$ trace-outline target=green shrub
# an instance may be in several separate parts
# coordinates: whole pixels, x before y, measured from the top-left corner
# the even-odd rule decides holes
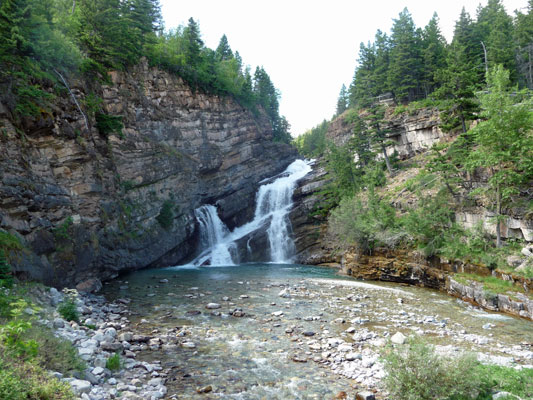
[[[371,252],[375,247],[380,246],[395,247],[402,241],[406,240],[406,236],[400,232],[394,209],[386,203],[380,200],[374,195],[373,190],[369,190],[368,198],[365,202],[361,195],[353,198],[346,198],[342,200],[338,208],[332,211],[329,221],[329,231],[347,245],[355,245],[365,252]]]
[[[71,216],[68,216],[62,224],[52,230],[53,233],[55,238],[59,240],[65,240],[69,239],[69,229],[72,224],[73,224],[73,220]]]
[[[431,346],[419,340],[410,340],[407,344],[396,348],[387,348],[383,357],[386,374],[384,381],[386,388],[394,400],[409,400],[484,399],[490,393],[491,385],[484,370],[480,369],[479,365],[474,356],[466,355],[456,358],[439,357]]]
[[[24,318],[23,314],[26,309],[30,308],[36,311],[36,309],[23,299],[20,298],[10,304],[9,320],[5,324],[0,326],[0,345],[4,346],[5,351],[17,357],[26,359],[36,357],[38,350],[38,345],[34,340],[26,338],[26,333],[32,326],[31,322]]]
[[[13,283],[13,277],[11,272],[11,268],[6,259],[4,255],[2,250],[0,250],[0,288],[4,287],[8,288],[12,287]]]
[[[23,246],[18,237],[15,236],[7,232],[0,230],[0,251],[4,251],[4,256],[7,256],[9,251],[19,251],[23,249]]]
[[[58,305],[57,310],[64,320],[70,321],[79,322],[79,314],[74,299],[66,299]]]
[[[159,214],[156,218],[156,219],[163,228],[168,230],[168,229],[172,227],[174,215],[173,210],[173,202],[169,200],[168,200],[163,203],[163,204]]]
[[[113,133],[117,133],[121,138],[123,137],[122,130],[123,126],[122,121],[122,116],[114,116],[106,114],[100,113],[95,114],[96,123],[96,127],[102,136],[107,137]]]
[[[106,368],[112,371],[116,371],[120,370],[122,364],[120,356],[118,353],[116,353],[108,358],[106,362]]]

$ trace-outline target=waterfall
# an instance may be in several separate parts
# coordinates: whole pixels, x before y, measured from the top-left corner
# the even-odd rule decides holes
[[[270,260],[264,260],[279,263],[289,263],[294,252],[295,246],[290,236],[291,230],[289,215],[292,204],[292,196],[297,181],[305,176],[311,169],[310,164],[302,160],[296,160],[275,180],[260,187],[257,193],[256,209],[253,220],[235,229],[231,232],[219,218],[215,207],[211,205],[205,205],[195,210],[195,216],[198,222],[200,230],[200,242],[202,251],[191,264],[198,266],[207,264],[214,265],[234,265],[238,262],[236,241],[267,225],[266,230],[270,247]],[[246,248],[250,249],[249,245],[250,239],[248,239]]]
[[[227,243],[226,239],[229,235],[229,231],[225,224],[219,218],[215,207],[211,205],[205,205],[195,210],[195,216],[199,224],[200,238],[202,248],[207,249],[207,254],[202,254],[197,260],[202,264],[209,260],[212,265],[235,265],[231,254],[234,247],[234,243]]]

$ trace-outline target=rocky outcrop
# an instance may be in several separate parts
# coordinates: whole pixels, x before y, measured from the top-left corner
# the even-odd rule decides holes
[[[456,220],[464,227],[470,229],[474,229],[479,226],[494,237],[496,236],[496,227],[495,214],[485,209],[480,210],[464,211],[458,211],[456,214]],[[501,225],[501,234],[502,238],[515,238],[525,240],[529,242],[533,242],[533,219],[521,218],[509,216],[506,216]]]
[[[123,132],[103,134],[96,129],[94,115],[89,114],[90,129],[85,128],[84,118],[67,95],[57,98],[51,112],[44,112],[37,118],[28,118],[15,127],[4,107],[0,107],[0,228],[21,238],[27,249],[9,257],[18,274],[35,278],[50,284],[75,284],[93,277],[107,279],[123,271],[150,266],[172,265],[190,256],[195,249],[195,222],[192,211],[204,203],[217,204],[220,216],[231,229],[252,217],[258,182],[283,170],[296,156],[294,150],[287,145],[272,142],[272,132],[267,118],[260,112],[255,115],[230,98],[195,92],[178,77],[150,67],[145,63],[127,73],[114,71],[110,76],[112,84],[100,85],[93,83],[71,82],[73,92],[87,110],[100,96],[102,109],[107,114],[122,116]]]
[[[392,141],[392,145],[388,149],[389,154],[396,152],[401,159],[405,159],[430,149],[432,145],[448,135],[439,129],[439,114],[437,110],[427,108],[416,110],[409,113],[407,111],[394,116],[392,108],[387,110],[386,119],[386,124],[383,129],[389,132],[387,136]],[[327,138],[332,141],[338,146],[346,144],[353,133],[353,124],[349,122],[346,117],[354,110],[349,110],[331,122],[326,134]]]
[[[315,163],[311,172],[298,182],[298,186],[295,191],[293,196],[294,200],[294,206],[289,215],[291,222],[296,250],[296,262],[303,264],[319,265],[321,264],[338,263],[341,257],[335,257],[333,245],[329,242],[327,234],[327,224],[325,218],[317,213],[317,205],[321,201],[322,197],[320,193],[329,181],[324,168]]]

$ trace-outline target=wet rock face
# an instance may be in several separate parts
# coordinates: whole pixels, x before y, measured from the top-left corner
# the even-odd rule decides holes
[[[102,98],[101,108],[107,114],[122,116],[122,134],[108,134],[106,138],[96,129],[94,115],[89,115],[90,128],[86,130],[84,119],[68,96],[58,97],[51,113],[24,121],[24,135],[17,133],[4,107],[0,108],[0,228],[19,236],[29,249],[11,260],[19,274],[57,285],[73,285],[94,277],[105,279],[124,271],[143,267],[175,264],[190,256],[196,246],[196,231],[193,210],[204,203],[217,204],[222,219],[231,228],[249,219],[253,213],[257,183],[280,172],[297,157],[292,147],[272,142],[271,126],[263,114],[254,115],[231,99],[192,91],[180,78],[142,64],[129,73],[115,72],[109,74],[113,84],[100,87],[71,81],[72,89],[81,104],[88,104],[94,94]]]

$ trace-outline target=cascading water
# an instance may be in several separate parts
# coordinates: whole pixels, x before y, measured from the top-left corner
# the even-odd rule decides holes
[[[200,256],[197,260],[201,261],[200,265],[209,260],[212,265],[235,265],[231,254],[234,247],[234,243],[226,243],[226,239],[229,234],[229,231],[225,224],[219,218],[215,207],[211,205],[205,205],[195,210],[195,215],[200,227],[200,237],[202,248],[208,249],[208,253]]]
[[[238,263],[236,241],[246,236],[268,224],[266,230],[270,246],[270,261],[277,263],[289,263],[294,252],[294,244],[290,236],[290,223],[288,215],[292,205],[292,196],[297,181],[305,176],[311,169],[309,163],[302,160],[295,160],[284,172],[281,176],[272,182],[261,186],[257,194],[257,201],[254,219],[230,232],[218,216],[215,206],[205,205],[194,211],[200,227],[201,244],[203,249],[199,256],[191,263],[196,266],[205,265],[234,265]],[[249,239],[246,245],[249,249]]]

